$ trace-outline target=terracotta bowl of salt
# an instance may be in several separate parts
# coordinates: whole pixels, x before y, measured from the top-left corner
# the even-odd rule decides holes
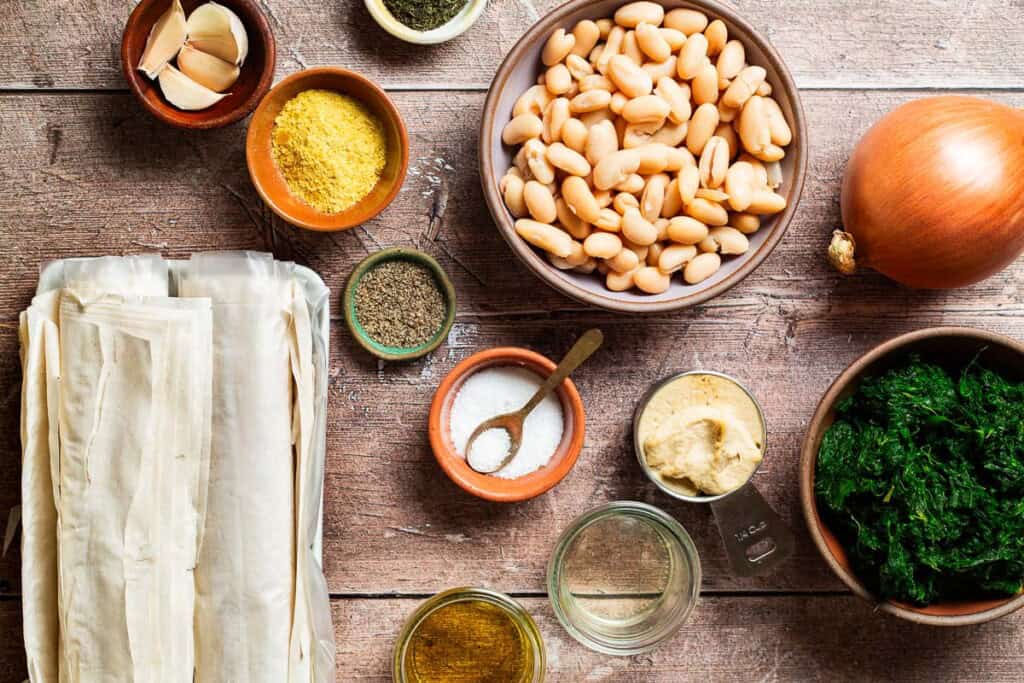
[[[449,478],[465,491],[483,499],[498,502],[516,502],[531,499],[551,489],[564,479],[575,464],[582,448],[585,431],[585,411],[577,389],[570,379],[566,379],[555,391],[553,397],[561,410],[562,430],[553,453],[544,465],[515,478],[505,478],[492,474],[483,474],[471,468],[456,445],[457,440],[464,442],[467,424],[452,423],[457,400],[469,379],[481,371],[495,369],[511,370],[513,377],[524,369],[536,375],[538,385],[555,370],[556,364],[546,357],[527,349],[516,347],[498,347],[474,354],[456,365],[436,390],[430,411],[428,428],[431,447],[439,464]],[[527,450],[528,433],[532,425],[528,418],[524,431],[524,442],[516,459],[532,456]],[[494,395],[503,395],[502,386],[494,386]],[[492,414],[467,427],[469,431]],[[507,410],[518,409],[525,399],[520,404],[511,406]],[[506,472],[516,464],[514,459],[507,467]],[[537,429],[546,429],[538,423]]]

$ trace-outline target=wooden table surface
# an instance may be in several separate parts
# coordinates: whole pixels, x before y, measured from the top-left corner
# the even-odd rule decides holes
[[[377,28],[359,0],[262,0],[279,45],[278,78],[310,65],[337,64],[363,72],[388,87],[407,121],[412,146],[410,170],[404,190],[386,212],[361,228],[332,236],[302,232],[282,223],[262,204],[249,182],[244,157],[245,124],[198,135],[157,124],[128,94],[118,65],[120,33],[133,4],[130,0],[34,0],[3,3],[0,70],[0,409],[0,513],[19,502],[19,369],[16,315],[28,305],[41,264],[61,257],[158,251],[171,258],[223,248],[269,250],[319,270],[337,297],[352,266],[370,251],[393,245],[418,245],[437,257],[453,277],[459,295],[458,318],[447,344],[429,358],[409,364],[380,365],[357,348],[336,315],[333,322],[324,564],[334,604],[339,681],[387,681],[391,646],[402,621],[422,599],[447,587],[482,584],[517,596],[537,619],[547,644],[550,681],[823,680],[1021,680],[1024,676],[1024,612],[991,624],[952,631],[916,627],[879,614],[847,593],[815,552],[798,508],[798,447],[817,400],[840,370],[869,347],[898,333],[937,324],[965,324],[1024,338],[1024,260],[974,288],[945,292],[911,292],[871,274],[844,280],[827,268],[821,255],[838,218],[839,181],[851,147],[873,121],[899,103],[941,91],[967,92],[1024,107],[1024,0],[737,0],[734,4],[774,42],[796,77],[809,121],[810,169],[799,212],[780,247],[752,276],[724,296],[693,310],[643,320],[587,309],[547,289],[512,258],[488,216],[477,178],[476,132],[486,89],[500,59],[525,29],[559,0],[494,0],[471,32],[446,45],[421,49],[398,42]],[[425,439],[426,416],[434,388],[456,361],[494,345],[523,345],[557,358],[580,332],[597,324],[607,333],[606,349],[579,372],[577,382],[590,418],[585,448],[576,468],[556,490],[525,504],[500,507],[462,494],[437,468]],[[633,404],[652,382],[678,369],[717,369],[744,379],[765,405],[770,429],[769,454],[755,482],[798,534],[796,554],[775,574],[752,579],[732,577],[708,509],[671,501],[648,484],[634,462],[628,433]],[[647,655],[614,659],[586,651],[559,628],[544,594],[544,571],[555,538],[575,516],[606,501],[636,499],[660,506],[682,521],[697,543],[704,567],[703,603],[675,640]],[[24,678],[17,550],[0,560],[0,682]],[[441,223],[436,241],[425,237],[432,216]]]

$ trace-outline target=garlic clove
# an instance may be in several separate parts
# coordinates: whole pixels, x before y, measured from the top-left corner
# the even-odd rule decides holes
[[[210,54],[223,60],[239,66],[244,62],[248,51],[248,38],[245,28],[238,16],[231,10],[215,2],[208,2],[195,9],[188,18],[187,25],[188,39],[195,49]]]
[[[189,78],[176,68],[168,64],[159,73],[159,83],[165,97],[173,106],[185,111],[195,111],[205,109],[215,104],[225,97],[225,94],[217,93]]]
[[[159,18],[150,31],[140,62],[137,68],[144,73],[151,79],[155,79],[162,69],[178,52],[185,42],[187,33],[187,24],[184,10],[179,0],[173,0],[167,11]]]
[[[237,80],[240,74],[240,67],[207,53],[196,49],[187,43],[178,54],[177,63],[177,68],[186,76],[197,83],[216,92],[223,92],[232,86]]]

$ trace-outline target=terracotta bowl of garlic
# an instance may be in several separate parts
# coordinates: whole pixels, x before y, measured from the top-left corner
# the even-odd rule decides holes
[[[232,124],[248,116],[268,91],[274,76],[276,57],[275,41],[266,17],[252,0],[223,0],[219,3],[202,0],[141,0],[129,18],[123,34],[121,50],[122,68],[131,90],[147,110],[163,122],[185,129],[212,129]]]

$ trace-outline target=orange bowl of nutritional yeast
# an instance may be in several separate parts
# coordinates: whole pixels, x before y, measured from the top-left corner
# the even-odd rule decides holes
[[[499,369],[521,374],[521,369],[535,374],[538,386],[555,370],[556,364],[546,357],[528,349],[516,347],[499,347],[476,353],[460,362],[446,377],[435,392],[430,411],[428,428],[431,447],[438,463],[451,480],[464,490],[478,497],[495,502],[516,502],[531,499],[547,491],[559,483],[574,466],[582,448],[585,432],[585,413],[581,398],[573,382],[568,378],[557,388],[552,396],[561,410],[562,422],[561,436],[545,465],[516,478],[504,478],[490,474],[481,474],[470,467],[457,449],[452,428],[453,409],[460,394],[469,379],[482,371]],[[523,445],[517,458],[523,457],[531,424],[528,420],[524,429]],[[525,398],[511,409],[518,409],[526,402]]]
[[[348,229],[372,219],[391,203],[404,182],[408,166],[409,146],[406,127],[396,106],[380,87],[357,73],[336,67],[319,67],[296,72],[276,85],[261,102],[250,123],[245,147],[250,177],[260,196],[277,215],[291,224],[310,230],[330,232]]]

